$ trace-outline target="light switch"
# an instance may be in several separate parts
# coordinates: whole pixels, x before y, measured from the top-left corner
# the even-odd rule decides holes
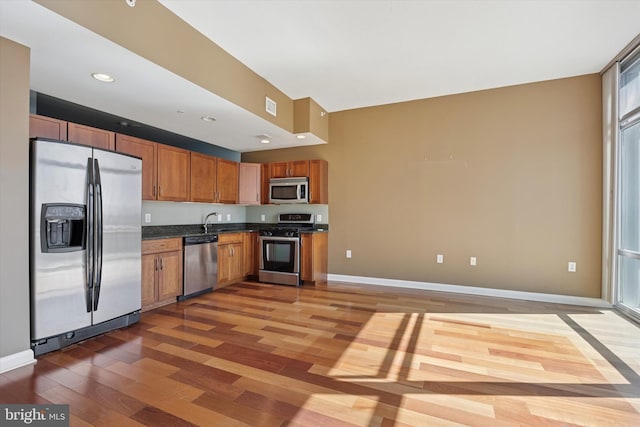
[[[260,217],[261,222],[265,222],[266,220],[266,216],[265,214],[261,214]]]
[[[322,221],[322,216],[321,214],[317,214],[316,218],[316,222],[321,223]]]

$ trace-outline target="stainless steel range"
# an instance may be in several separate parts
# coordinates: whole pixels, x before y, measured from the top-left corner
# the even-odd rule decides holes
[[[260,258],[259,281],[264,282],[296,286],[300,286],[300,232],[304,230],[311,230],[314,226],[314,214],[298,214],[286,213],[278,215],[278,224],[272,228],[260,231],[259,241],[260,245]]]

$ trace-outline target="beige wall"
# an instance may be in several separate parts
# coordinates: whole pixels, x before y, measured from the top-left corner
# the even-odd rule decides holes
[[[12,41],[0,37],[0,241],[0,358],[24,351],[29,349],[30,326],[29,297],[29,228],[28,224],[29,214],[29,160],[28,137],[29,89],[29,49]]]
[[[329,208],[330,216],[329,273],[366,276],[590,297],[600,297],[601,261],[601,80],[596,74],[571,78],[334,113],[330,114],[330,144],[319,146],[243,154],[242,161],[264,161],[303,158],[321,158],[329,161]],[[577,261],[578,272],[567,273],[567,261]],[[444,254],[444,264],[435,264],[436,253]],[[477,256],[477,267],[469,267],[469,256]],[[345,249],[353,250],[353,259],[345,259]]]

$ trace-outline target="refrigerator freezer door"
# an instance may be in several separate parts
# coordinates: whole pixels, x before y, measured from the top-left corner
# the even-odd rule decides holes
[[[142,164],[140,159],[121,155],[116,153],[94,149],[93,155],[97,166],[94,170],[99,172],[96,182],[95,194],[98,200],[101,195],[101,206],[96,206],[97,222],[102,225],[102,231],[95,234],[101,247],[96,250],[97,267],[102,264],[101,274],[97,274],[99,281],[94,288],[94,303],[93,324],[97,324],[141,309],[141,212]]]
[[[85,265],[87,253],[82,244],[75,250],[59,252],[43,250],[42,233],[46,233],[46,219],[45,230],[41,230],[43,205],[52,204],[86,206],[87,164],[93,153],[90,148],[46,141],[36,141],[32,147],[31,243],[31,296],[32,340],[42,339],[91,325],[91,313],[87,311],[87,273]]]

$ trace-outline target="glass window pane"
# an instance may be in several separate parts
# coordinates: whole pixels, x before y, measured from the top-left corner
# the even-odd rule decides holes
[[[620,246],[623,249],[640,252],[640,123],[624,130],[621,135],[620,160]]]
[[[621,73],[620,80],[620,117],[621,117],[639,107],[640,107],[640,57],[635,63]]]
[[[631,308],[636,309],[640,309],[640,260],[623,256],[619,256],[619,283],[622,284],[620,291],[620,299],[623,304]]]

